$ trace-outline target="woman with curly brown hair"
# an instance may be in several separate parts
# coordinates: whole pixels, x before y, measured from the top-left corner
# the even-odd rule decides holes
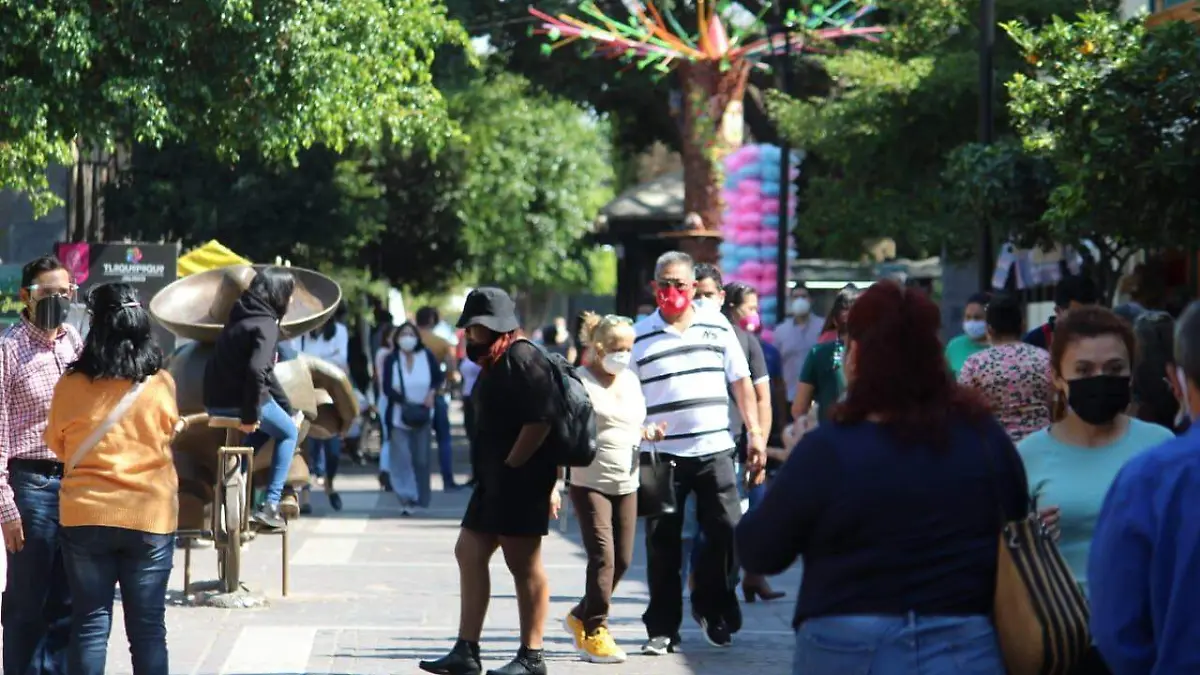
[[[803,557],[804,573],[794,621],[797,631],[794,674],[833,675],[868,671],[899,675],[1001,675],[1005,672],[991,620],[1001,517],[1012,520],[1026,513],[1027,488],[1023,469],[1011,440],[975,393],[956,384],[946,366],[939,337],[940,311],[924,293],[885,280],[862,292],[850,310],[845,331],[847,396],[831,411],[829,421],[802,437],[757,508],[744,515],[737,529],[738,554],[746,571],[776,575]]]

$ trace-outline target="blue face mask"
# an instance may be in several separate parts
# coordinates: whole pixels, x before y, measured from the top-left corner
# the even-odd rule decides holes
[[[987,336],[987,326],[986,321],[972,320],[964,321],[963,326],[964,333],[970,338],[974,340],[980,340]]]

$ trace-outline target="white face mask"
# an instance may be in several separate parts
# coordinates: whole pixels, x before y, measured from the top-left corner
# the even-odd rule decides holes
[[[631,361],[632,352],[624,351],[606,354],[601,361],[601,367],[608,373],[612,375],[617,375],[627,368]]]
[[[400,336],[397,341],[397,346],[402,350],[406,352],[411,352],[417,347],[417,338],[413,336]]]
[[[986,336],[987,332],[987,326],[986,321],[973,320],[969,320],[963,322],[963,329],[965,334],[970,338],[974,340],[979,340]]]
[[[705,309],[715,305],[715,300],[705,297],[696,296],[692,302],[693,307],[699,310]]]
[[[811,303],[809,299],[804,297],[798,297],[792,300],[791,309],[794,316],[803,317],[809,315],[811,308]]]

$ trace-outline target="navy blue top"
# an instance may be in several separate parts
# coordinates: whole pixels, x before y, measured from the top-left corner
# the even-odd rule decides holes
[[[741,565],[750,573],[779,574],[802,556],[804,572],[793,625],[813,617],[841,615],[901,615],[910,611],[935,616],[988,614],[992,609],[1001,508],[1009,521],[1028,513],[1028,490],[1022,463],[1005,430],[991,418],[978,428],[962,421],[953,425],[946,448],[901,442],[885,426],[866,422],[853,425],[826,423],[803,437],[773,481],[762,502],[741,518],[736,534]]]
[[[1096,525],[1090,553],[1089,570],[1092,639],[1114,675],[1180,675],[1200,673],[1200,614],[1195,606],[1200,589],[1200,428],[1194,427],[1185,435],[1130,459],[1111,486]]]

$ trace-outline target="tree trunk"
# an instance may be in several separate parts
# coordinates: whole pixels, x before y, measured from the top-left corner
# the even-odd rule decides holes
[[[720,194],[724,180],[719,162],[724,155],[740,145],[742,100],[750,68],[749,62],[736,61],[722,69],[721,62],[700,61],[681,64],[678,70],[681,82],[682,100],[680,111],[682,119],[681,155],[683,162],[685,192],[684,197],[685,219],[690,229],[719,230],[722,220],[723,205]]]

